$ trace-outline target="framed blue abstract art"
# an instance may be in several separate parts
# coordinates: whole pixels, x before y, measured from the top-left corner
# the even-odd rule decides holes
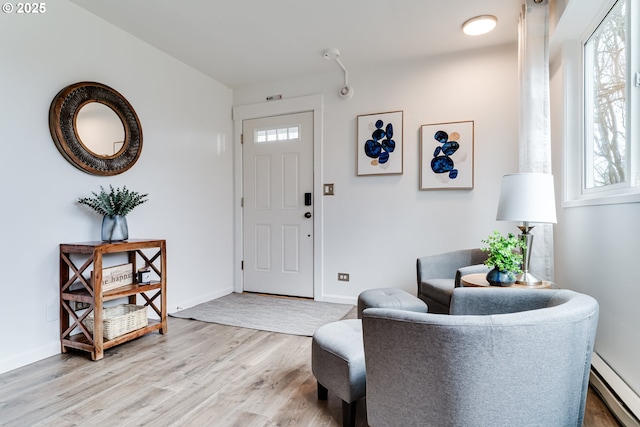
[[[357,115],[357,176],[370,175],[403,174],[403,110],[383,113],[361,115]]]
[[[422,125],[420,131],[420,190],[473,189],[474,183],[474,121],[469,121],[454,122]]]

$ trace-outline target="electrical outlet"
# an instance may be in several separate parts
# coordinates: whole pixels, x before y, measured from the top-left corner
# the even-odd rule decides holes
[[[56,304],[51,304],[46,306],[46,321],[48,322],[55,321],[59,319],[59,308]]]
[[[348,282],[349,280],[349,274],[347,273],[338,273],[338,280],[340,281],[344,281]]]

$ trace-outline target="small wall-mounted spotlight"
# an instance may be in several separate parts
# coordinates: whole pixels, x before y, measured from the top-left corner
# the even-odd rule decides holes
[[[327,60],[335,60],[336,62],[344,72],[345,80],[344,86],[340,87],[338,92],[339,96],[344,99],[350,99],[353,95],[353,89],[348,83],[348,73],[346,69],[340,60],[340,53],[338,49],[332,48],[324,51],[322,56]]]

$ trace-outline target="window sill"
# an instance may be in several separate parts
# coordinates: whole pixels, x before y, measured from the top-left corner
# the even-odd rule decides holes
[[[579,199],[567,200],[563,201],[563,207],[568,208],[575,207],[620,204],[633,203],[640,203],[640,187],[625,193],[611,194],[606,195],[602,194],[583,196]]]

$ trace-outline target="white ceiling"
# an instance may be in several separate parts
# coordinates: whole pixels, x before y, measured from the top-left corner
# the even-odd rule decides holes
[[[231,88],[241,87],[293,77],[341,71],[335,62],[325,60],[321,53],[328,48],[338,48],[346,69],[384,66],[394,62],[415,60],[424,57],[515,42],[517,38],[517,22],[521,1],[516,0],[220,0],[72,0],[71,1]],[[492,14],[498,18],[498,26],[491,34],[475,37],[466,36],[461,31],[461,24],[469,18],[482,14]]]

